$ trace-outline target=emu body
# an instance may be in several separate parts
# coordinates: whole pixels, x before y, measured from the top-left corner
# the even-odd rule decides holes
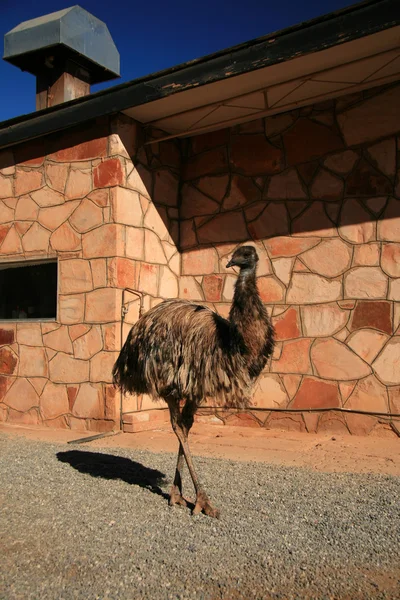
[[[227,266],[238,266],[240,270],[228,319],[224,319],[206,307],[186,301],[171,300],[163,302],[146,313],[132,328],[113,368],[114,383],[124,392],[150,395],[155,400],[162,398],[167,402],[170,411],[171,423],[180,443],[175,478],[170,497],[170,504],[186,504],[182,494],[181,472],[185,458],[195,487],[196,499],[194,514],[202,511],[211,516],[218,516],[218,511],[212,507],[195,472],[188,444],[188,436],[197,408],[207,399],[212,399],[217,405],[240,408],[248,406],[251,399],[252,388],[273,350],[273,330],[265,308],[258,294],[256,283],[256,268],[258,256],[253,246],[244,246],[236,250]]]

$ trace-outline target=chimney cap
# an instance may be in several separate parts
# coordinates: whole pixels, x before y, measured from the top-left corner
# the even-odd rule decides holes
[[[81,7],[77,5],[72,7],[21,23],[6,34],[4,38],[4,54],[3,59],[34,75],[38,75],[48,60],[52,57],[56,59],[71,59],[87,70],[91,84],[98,83],[119,77],[120,73],[120,57],[106,24]]]

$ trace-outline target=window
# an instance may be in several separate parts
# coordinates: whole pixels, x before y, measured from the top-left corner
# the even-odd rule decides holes
[[[55,319],[57,307],[57,262],[36,262],[27,263],[0,264],[0,319],[4,320],[31,319]]]

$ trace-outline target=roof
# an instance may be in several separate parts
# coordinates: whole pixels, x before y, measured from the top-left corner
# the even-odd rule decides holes
[[[143,123],[159,126],[171,137],[186,136],[285,111],[317,101],[398,80],[400,76],[400,3],[396,0],[369,0],[350,7],[219,52],[76,100],[0,123],[0,148],[5,147],[80,124],[98,117],[123,112]]]

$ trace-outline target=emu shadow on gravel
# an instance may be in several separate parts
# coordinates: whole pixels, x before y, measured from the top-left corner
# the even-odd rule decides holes
[[[165,474],[158,470],[149,468],[137,462],[127,458],[106,454],[75,450],[70,451],[59,452],[55,455],[60,462],[68,463],[72,467],[81,473],[88,474],[94,477],[98,477],[106,479],[119,479],[131,485],[135,485],[149,490],[165,499],[169,499],[169,495],[162,491],[160,485],[165,481]]]

